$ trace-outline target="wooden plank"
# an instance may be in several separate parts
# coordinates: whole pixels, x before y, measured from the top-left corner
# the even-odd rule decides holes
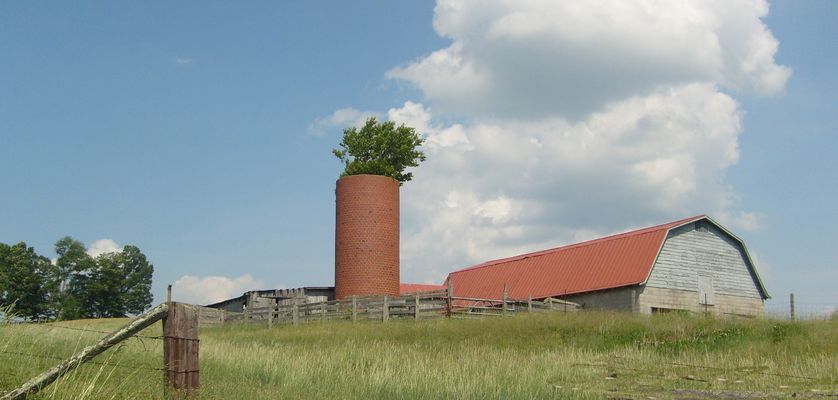
[[[196,394],[200,387],[199,380],[199,348],[198,325],[198,315],[195,308],[182,303],[173,302],[169,304],[167,316],[163,319],[164,342],[164,367],[167,380],[166,399],[180,398],[184,395]]]
[[[354,296],[352,296],[352,301],[351,318],[353,323],[357,321],[357,298]]]
[[[418,320],[420,315],[420,299],[418,293],[414,298],[414,320]]]
[[[508,287],[507,283],[504,283],[502,294],[502,313],[506,313],[507,309],[508,291]]]
[[[453,302],[454,290],[453,283],[450,278],[449,278],[447,282],[447,312],[448,316],[451,316],[452,312]]]
[[[166,316],[168,312],[168,304],[164,303],[153,308],[119,329],[108,335],[92,346],[86,347],[66,360],[25,383],[18,388],[6,394],[0,400],[15,400],[24,399],[28,396],[36,393],[79,365],[91,359],[116,344],[132,336]]]

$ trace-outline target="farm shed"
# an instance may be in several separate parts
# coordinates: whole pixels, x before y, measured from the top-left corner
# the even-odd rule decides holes
[[[301,287],[303,288],[248,291],[237,297],[204,306],[208,308],[220,309],[231,312],[241,312],[246,309],[265,307],[273,305],[291,304],[295,301],[300,304],[335,300],[335,287]],[[443,285],[401,283],[400,288],[400,295],[442,290],[446,288]]]
[[[215,303],[207,305],[205,307],[225,310],[231,312],[241,312],[246,309],[250,309],[262,307],[267,307],[273,304],[292,304],[295,300],[299,303],[311,303],[334,300],[334,287],[301,287],[303,288],[266,290],[257,290],[245,292],[240,296]]]
[[[656,226],[556,248],[487,262],[450,273],[447,280],[452,283],[455,296],[482,298],[500,298],[506,285],[509,298],[517,300],[559,298],[580,304],[583,308],[622,310],[646,314],[673,311],[705,312],[720,315],[759,316],[764,314],[764,300],[769,297],[742,240],[710,218],[703,215]]]

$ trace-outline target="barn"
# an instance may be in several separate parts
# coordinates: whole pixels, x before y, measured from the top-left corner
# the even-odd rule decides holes
[[[646,314],[676,311],[702,312],[720,315],[753,317],[764,315],[764,301],[769,297],[743,241],[708,216],[702,215],[660,225],[575,244],[486,262],[450,273],[445,283],[451,283],[455,296],[477,298],[500,298],[505,288],[508,298],[517,300],[557,298],[577,303],[585,309],[601,309],[620,310]]]

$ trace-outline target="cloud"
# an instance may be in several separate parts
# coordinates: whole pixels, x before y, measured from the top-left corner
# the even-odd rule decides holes
[[[402,276],[405,281],[442,281],[449,271],[494,258],[548,248],[707,212],[735,230],[759,230],[763,215],[742,208],[736,190],[724,181],[728,169],[739,161],[742,111],[734,96],[742,92],[760,95],[781,94],[792,70],[773,61],[779,44],[762,21],[769,9],[762,0],[724,1],[598,1],[438,0],[433,23],[436,33],[451,40],[449,45],[389,70],[384,78],[408,82],[420,90],[422,97],[387,111],[389,119],[412,126],[424,136],[427,161],[415,171],[415,179],[402,188]]]
[[[634,95],[647,95],[662,87],[696,83],[712,83],[734,91],[744,90],[762,94],[780,93],[791,73],[790,68],[773,63],[779,44],[761,20],[769,12],[766,1],[638,1],[610,0],[594,2],[564,1],[481,1],[439,0],[435,9],[434,28],[439,35],[452,39],[452,44],[389,71],[386,78],[407,81],[421,90],[427,102],[448,112],[467,116],[540,117],[557,114],[572,118],[580,118],[609,104]]]
[[[387,114],[402,117],[408,125],[425,126],[427,162],[416,171],[416,178],[402,189],[402,205],[407,222],[402,237],[402,263],[405,276],[415,280],[431,276],[442,277],[448,271],[482,261],[550,247],[701,213],[722,214],[742,226],[752,228],[759,224],[756,214],[734,212],[739,197],[723,181],[725,170],[739,161],[738,137],[742,129],[738,103],[709,84],[690,84],[625,99],[574,123],[559,117],[521,120],[497,120],[448,125],[438,124],[422,104],[410,103]]]
[[[209,276],[201,277],[189,275],[182,276],[174,282],[172,289],[172,294],[173,300],[178,301],[195,304],[210,304],[238,296],[247,291],[252,290],[264,289],[264,282],[253,278],[249,273],[238,277],[232,278],[221,276]]]
[[[190,57],[185,57],[179,56],[181,57],[176,57],[175,56],[174,61],[176,65],[187,65],[192,64],[194,63],[194,59]]]
[[[341,131],[346,128],[353,127],[362,127],[369,117],[382,117],[379,113],[368,111],[363,111],[352,108],[343,108],[335,111],[331,116],[318,118],[308,126],[307,133],[314,136],[322,136],[332,131]]]
[[[761,230],[763,226],[764,215],[756,212],[742,212],[744,211],[735,212],[721,211],[714,216],[723,224],[733,229],[737,229],[750,232],[757,232]]]
[[[122,246],[118,245],[114,240],[107,238],[103,238],[95,241],[89,245],[87,250],[87,254],[94,258],[102,254],[107,253],[111,253],[118,252],[122,251]]]

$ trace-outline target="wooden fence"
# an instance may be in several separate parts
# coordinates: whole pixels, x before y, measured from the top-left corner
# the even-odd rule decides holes
[[[439,317],[470,318],[497,317],[523,312],[553,311],[570,312],[579,310],[579,305],[563,300],[550,298],[539,301],[510,299],[505,296],[500,299],[488,299],[451,296],[449,289],[439,291],[425,292],[395,297],[385,296],[363,297],[352,297],[347,299],[307,303],[304,297],[297,298],[285,304],[249,309],[241,313],[234,313],[216,309],[202,308],[199,314],[201,326],[217,326],[229,323],[250,323],[265,324],[269,326],[285,324],[297,325],[301,323],[341,320],[361,321],[370,320],[387,321],[394,318],[421,319]]]
[[[108,334],[95,344],[84,348],[48,370],[31,379],[12,391],[0,394],[0,400],[23,400],[35,394],[69,372],[117,344],[136,335],[141,331],[158,321],[163,320],[163,335],[159,337],[144,336],[144,338],[163,340],[163,368],[166,378],[164,393],[165,399],[179,399],[199,396],[199,345],[198,328],[199,314],[195,306],[173,302],[165,302],[138,316],[126,325]],[[34,326],[62,327],[59,325],[39,324]],[[83,330],[78,328],[68,328]]]

